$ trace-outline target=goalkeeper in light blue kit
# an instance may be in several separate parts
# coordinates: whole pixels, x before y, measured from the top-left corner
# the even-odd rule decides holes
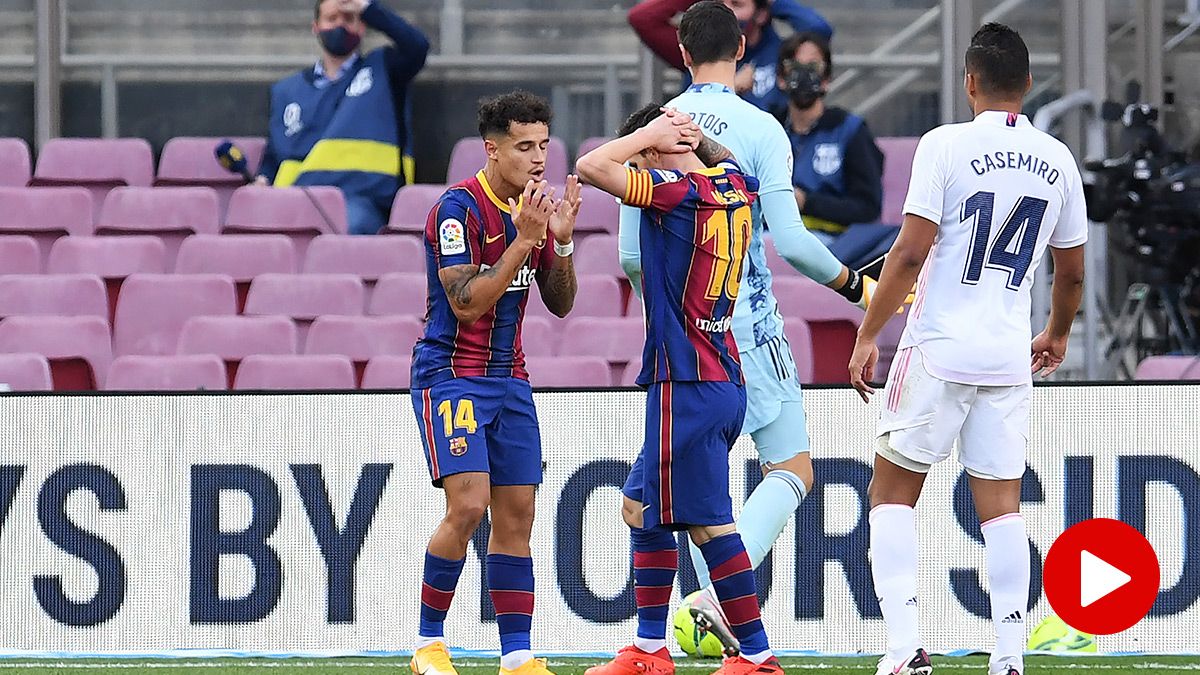
[[[791,145],[782,126],[770,115],[738,97],[733,88],[737,62],[744,49],[744,38],[733,44],[728,36],[741,34],[727,25],[737,23],[734,13],[718,0],[705,0],[690,7],[680,19],[679,43],[694,84],[666,105],[688,113],[707,135],[729,149],[745,172],[760,180],[759,201],[754,205],[751,243],[741,292],[734,307],[733,330],[745,376],[748,401],[743,431],[753,437],[765,476],[745,504],[736,526],[754,567],[762,562],[794,511],[812,487],[813,473],[799,382],[771,286],[771,271],[766,267],[763,231],[766,220],[778,253],[802,274],[839,292],[851,302],[865,308],[874,281],[846,268],[804,226],[793,194]],[[702,589],[691,610],[702,627],[713,632],[732,654],[739,648],[712,589],[707,569],[695,546],[691,555]],[[620,223],[620,257],[623,268],[640,294],[639,209],[623,206]]]

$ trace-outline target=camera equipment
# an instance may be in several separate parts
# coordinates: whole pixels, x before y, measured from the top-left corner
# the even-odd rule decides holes
[[[814,63],[801,63],[790,59],[783,62],[782,74],[785,84],[785,90],[791,101],[801,108],[811,107],[815,102],[826,94],[823,84],[823,65]]]

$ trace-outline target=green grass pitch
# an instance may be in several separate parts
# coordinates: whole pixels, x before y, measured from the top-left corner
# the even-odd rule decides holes
[[[0,675],[15,673],[34,675],[131,675],[143,673],[150,675],[232,675],[242,673],[260,673],[264,675],[406,675],[408,671],[407,658],[355,658],[341,657],[324,659],[301,658],[261,659],[70,659],[62,660],[0,659]],[[1081,673],[1100,673],[1111,675],[1200,672],[1200,657],[1139,656],[1135,657],[1093,657],[1078,658],[1056,657],[1029,657],[1026,662],[1026,675]],[[797,673],[820,673],[830,675],[873,675],[876,658],[813,658],[783,658],[784,670]],[[934,674],[986,673],[986,656],[955,658],[934,656]],[[556,675],[582,675],[587,668],[597,663],[597,659],[553,658],[549,664]],[[456,662],[460,675],[495,675],[498,671],[498,660],[469,659]],[[720,665],[714,660],[681,660],[676,662],[680,675],[705,675]]]

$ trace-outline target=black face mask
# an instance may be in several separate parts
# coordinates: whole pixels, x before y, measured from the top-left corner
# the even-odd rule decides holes
[[[355,51],[361,42],[361,37],[342,26],[334,28],[323,30],[318,33],[319,41],[326,51],[337,57],[344,57]]]
[[[784,75],[785,85],[784,90],[788,95],[791,102],[801,109],[806,109],[811,107],[826,94],[824,87],[822,72],[822,67],[818,64],[799,63],[791,60],[784,62],[782,69]]]

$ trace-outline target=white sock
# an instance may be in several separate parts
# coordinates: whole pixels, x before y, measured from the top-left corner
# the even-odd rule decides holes
[[[665,649],[667,645],[666,639],[652,639],[639,637],[635,637],[633,645],[641,651],[652,654],[657,652],[661,649]]]
[[[774,656],[772,650],[766,650],[766,651],[753,654],[742,653],[739,655],[755,664],[762,664],[770,658]]]
[[[515,670],[534,657],[532,650],[518,650],[501,655],[501,667],[508,670]]]
[[[917,563],[918,545],[914,510],[910,506],[895,504],[883,504],[872,509],[869,516],[870,530],[870,556],[873,581],[887,630],[887,645],[889,658],[896,661],[910,657],[920,646],[917,599]]]
[[[804,484],[796,474],[785,470],[773,470],[768,473],[746,501],[736,524],[751,563],[752,568],[756,569],[768,554],[790,518],[806,495]],[[689,540],[691,556],[700,588],[707,588],[711,583],[707,568],[697,546]]]
[[[421,649],[437,642],[444,642],[444,637],[440,636],[418,636],[416,643],[416,649]]]
[[[1026,641],[1026,625],[1030,580],[1030,553],[1023,517],[1018,513],[1011,513],[989,520],[981,525],[986,551],[992,617],[996,636],[996,645],[990,659],[991,665],[1010,663],[1022,670],[1022,657]]]

